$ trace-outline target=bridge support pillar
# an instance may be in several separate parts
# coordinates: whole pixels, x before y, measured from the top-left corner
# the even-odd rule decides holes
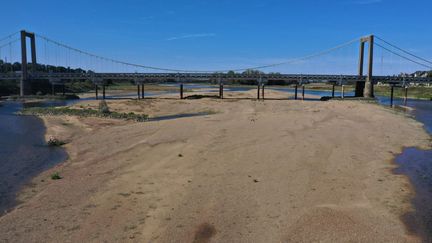
[[[343,100],[345,95],[344,92],[344,85],[342,85],[341,88],[341,97]]]
[[[394,93],[394,86],[396,85],[392,84],[390,85],[391,87],[390,102],[390,107],[393,107]]]
[[[359,62],[358,71],[359,79],[362,79],[363,77],[364,58],[364,51],[365,43],[363,37],[360,42]],[[363,81],[357,81],[355,85],[355,97],[362,97],[364,92],[365,82]]]
[[[31,70],[33,73],[36,72],[37,63],[36,60],[36,50],[35,37],[34,33],[30,33],[25,31],[26,30],[22,30],[21,33],[21,68],[22,76],[20,82],[20,96],[22,96],[27,95],[31,93],[31,81],[28,74],[27,61],[27,51],[26,38],[29,37],[31,41],[31,48],[32,68]]]
[[[103,96],[102,94],[102,99],[105,100],[105,96],[106,98],[105,93],[105,85],[102,85],[102,92]]]
[[[258,83],[257,88],[257,100],[260,100],[260,83]]]
[[[356,85],[355,94],[356,97],[365,97],[372,98],[374,97],[373,70],[373,58],[374,40],[374,36],[373,35],[361,38],[360,42],[359,65],[358,69],[359,73],[359,80],[363,80],[364,55],[365,43],[369,43],[368,56],[368,70],[367,76],[365,81],[357,81]]]
[[[333,82],[332,87],[332,98],[336,97],[335,96],[335,85]]]
[[[140,97],[140,86],[141,85],[137,84],[137,98],[139,101]]]
[[[305,98],[305,86],[303,83],[302,88],[302,100],[306,99]]]
[[[374,37],[372,34],[369,38],[369,42],[368,61],[368,75],[366,80],[364,93],[364,97],[373,98],[374,96],[374,92],[373,73],[373,61],[374,41]]]
[[[296,84],[295,87],[295,97],[294,97],[296,101],[298,98],[298,84]]]
[[[145,94],[144,89],[145,91],[144,87],[144,83],[142,83],[141,86],[141,98],[144,99],[145,99],[145,97],[144,92]]]
[[[183,93],[184,89],[183,84],[180,84],[180,99],[184,99]]]
[[[222,99],[223,99],[223,83],[220,83],[219,90],[219,98]]]
[[[265,84],[262,84],[262,88],[261,86],[262,90],[262,99],[265,100]]]
[[[98,99],[98,86],[99,85],[95,84],[95,97],[97,101]]]
[[[364,93],[365,85],[365,81],[357,81],[355,87],[355,97],[363,97]]]

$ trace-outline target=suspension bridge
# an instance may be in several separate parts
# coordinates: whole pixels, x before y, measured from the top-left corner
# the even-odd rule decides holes
[[[40,80],[47,80],[54,85],[62,85],[73,80],[90,80],[95,84],[96,93],[99,85],[105,89],[106,81],[125,81],[134,82],[138,87],[138,98],[140,85],[144,93],[144,84],[150,82],[161,82],[172,81],[180,83],[203,81],[217,81],[222,87],[224,82],[246,80],[255,80],[258,86],[263,85],[270,81],[281,81],[289,84],[302,85],[306,83],[320,83],[355,84],[355,97],[374,97],[374,86],[378,83],[398,85],[406,87],[411,84],[432,84],[432,78],[425,75],[407,75],[411,72],[422,70],[428,71],[432,70],[432,62],[395,45],[377,36],[372,35],[355,39],[341,45],[305,56],[277,63],[233,69],[219,70],[192,70],[156,67],[122,61],[93,54],[70,46],[38,34],[23,30],[0,39],[0,58],[4,63],[19,64],[21,70],[1,70],[0,75],[0,81],[9,80],[15,80],[19,83],[21,96],[29,95],[31,91],[31,84]],[[356,51],[348,51],[346,60],[336,64],[344,66],[340,73],[324,72],[320,75],[320,64],[331,63],[332,59],[327,57],[337,52],[355,46]],[[259,71],[278,67],[294,67],[292,73],[264,73]],[[374,76],[375,58],[381,59],[381,67],[380,74]],[[30,39],[30,45],[31,63],[28,62],[27,40]],[[38,63],[36,53],[44,53],[43,61]],[[384,68],[384,59],[390,59],[391,68]],[[42,71],[37,69],[37,65],[43,63],[47,68]],[[61,71],[49,69],[58,66],[67,67]],[[300,72],[298,70],[304,71],[306,66],[309,70],[314,70],[314,73]],[[36,40],[42,44],[42,48],[38,48]],[[70,66],[81,71],[71,71]],[[381,55],[377,57],[376,52],[377,48]],[[255,72],[246,72],[253,69]],[[3,59],[2,53],[6,53]]]

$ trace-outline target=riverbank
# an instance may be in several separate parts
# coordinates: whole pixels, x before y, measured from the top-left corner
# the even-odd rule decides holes
[[[66,116],[43,118],[48,128],[46,136],[54,136],[68,142],[65,147],[70,157],[66,162],[43,173],[34,179],[34,187],[25,189],[20,195],[23,204],[0,219],[0,240],[23,241],[103,241],[170,242],[174,240],[184,242],[213,240],[217,242],[235,241],[250,242],[315,241],[319,240],[331,242],[364,241],[384,242],[421,241],[418,237],[408,234],[400,218],[411,209],[412,189],[406,176],[392,174],[395,165],[392,161],[395,155],[401,153],[403,147],[429,147],[431,138],[423,129],[421,124],[403,115],[375,104],[352,101],[311,102],[279,100],[260,101],[236,99],[203,99],[197,100],[149,99],[145,100],[117,100],[107,101],[112,111],[147,114],[151,117],[212,111],[210,115],[154,122],[137,123],[128,121]],[[256,97],[256,89],[244,93],[226,92],[225,97]],[[271,97],[287,97],[286,93],[268,90],[265,94]],[[97,101],[82,101],[73,106],[96,107]],[[54,181],[47,179],[52,172],[59,172],[63,179]]]
[[[431,100],[432,98],[432,87],[409,87],[408,92],[408,98],[412,99]],[[376,96],[384,96],[389,97],[391,93],[391,88],[387,85],[374,85],[374,91]],[[326,84],[309,84],[305,86],[307,90],[332,91],[332,85]],[[405,89],[400,87],[394,87],[394,98],[405,98]],[[354,89],[355,89],[353,85],[346,85],[344,89],[344,93],[354,93]],[[335,92],[340,93],[342,88],[339,86],[335,86]],[[283,85],[279,87],[284,87]]]

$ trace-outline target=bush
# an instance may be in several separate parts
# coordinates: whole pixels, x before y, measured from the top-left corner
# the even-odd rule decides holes
[[[66,85],[66,91],[69,92],[76,93],[80,93],[87,92],[94,89],[94,85],[91,81],[87,80],[83,81],[77,81],[67,82]]]
[[[52,174],[51,175],[51,179],[54,180],[59,180],[63,178],[58,174],[60,173],[56,172]]]
[[[99,104],[99,112],[103,114],[108,114],[110,113],[109,108],[105,100],[101,100]]]
[[[16,81],[14,80],[2,80],[0,83],[0,96],[4,96],[13,95],[19,94],[19,86],[18,86]]]

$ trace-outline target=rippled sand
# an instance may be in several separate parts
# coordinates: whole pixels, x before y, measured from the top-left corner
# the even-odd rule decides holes
[[[274,100],[265,101],[226,99],[179,100],[168,94],[167,99],[151,99],[142,101],[124,100],[107,101],[112,110],[142,113],[157,116],[204,112],[208,115],[154,122],[139,123],[91,118],[63,117],[45,117],[49,136],[53,135],[70,142],[65,146],[71,158],[65,163],[42,174],[34,180],[35,186],[24,190],[19,197],[24,201],[17,209],[0,218],[0,240],[21,241],[76,242],[128,241],[145,242],[349,242],[392,242],[419,241],[418,237],[409,235],[401,219],[402,214],[410,210],[411,188],[406,177],[392,174],[393,158],[405,146],[429,146],[429,137],[418,122],[375,104],[352,101],[333,101],[325,102]],[[226,97],[255,97],[256,90],[241,93],[225,93]],[[282,98],[288,94],[268,90],[265,97]],[[57,181],[47,179],[53,171],[59,171],[64,178]],[[86,101],[75,105],[97,107],[97,101]]]

